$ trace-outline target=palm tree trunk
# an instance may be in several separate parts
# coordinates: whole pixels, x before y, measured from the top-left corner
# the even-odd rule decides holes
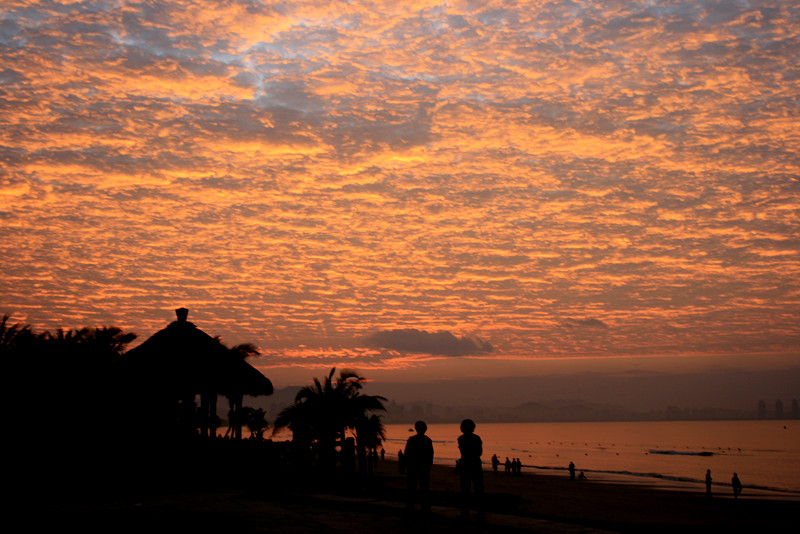
[[[237,394],[233,400],[234,427],[233,434],[233,439],[240,440],[242,439],[242,416],[241,418],[243,403],[243,394]]]
[[[200,413],[200,435],[204,438],[209,437],[209,429],[210,425],[209,418],[209,397],[208,393],[201,394]]]

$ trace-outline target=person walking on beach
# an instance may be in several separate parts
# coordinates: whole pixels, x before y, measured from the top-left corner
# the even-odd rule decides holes
[[[480,520],[484,517],[483,506],[483,473],[481,460],[482,450],[482,439],[474,433],[476,425],[471,419],[464,419],[460,426],[462,433],[458,438],[458,445],[461,455],[460,469],[461,509],[461,516],[464,520],[469,517],[470,501],[470,490],[474,489],[474,504]]]
[[[737,473],[734,473],[731,482],[734,498],[737,500],[742,491],[742,485],[739,478]]]
[[[705,474],[706,496],[707,498],[711,498],[712,494],[711,493],[712,478],[710,469],[707,469],[706,476]]]
[[[434,454],[432,440],[426,435],[427,427],[425,421],[416,421],[415,426],[416,434],[408,438],[405,449],[404,457],[407,471],[407,510],[413,511],[418,492],[421,509],[425,513],[431,512],[429,491],[430,481],[430,475]]]

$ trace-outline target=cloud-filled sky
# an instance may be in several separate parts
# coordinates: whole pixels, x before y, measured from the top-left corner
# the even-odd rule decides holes
[[[193,323],[230,343],[255,342],[265,354],[258,364],[268,376],[333,365],[369,370],[415,369],[420,377],[434,359],[467,362],[471,374],[499,374],[505,363],[544,358],[778,354],[798,356],[800,337],[800,8],[795,1],[335,1],[5,1],[0,11],[0,312],[43,329],[114,324],[147,337],[173,319],[173,308],[187,306]]]

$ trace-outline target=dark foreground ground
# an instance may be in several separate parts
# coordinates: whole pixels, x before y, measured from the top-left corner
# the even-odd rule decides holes
[[[405,510],[405,479],[394,462],[381,462],[371,478],[346,477],[336,472],[325,479],[272,470],[267,466],[247,470],[232,461],[227,472],[223,465],[205,466],[176,476],[168,464],[143,471],[138,467],[104,476],[81,477],[80,465],[66,472],[36,474],[38,479],[18,485],[11,501],[11,518],[19,516],[21,527],[16,532],[68,531],[121,533],[176,532],[209,533],[342,533],[351,534],[491,532],[506,533],[527,532],[794,532],[798,524],[800,501],[787,498],[745,495],[737,501],[725,493],[709,499],[700,491],[661,490],[648,487],[592,481],[571,481],[563,476],[526,474],[515,476],[486,472],[485,520],[481,522],[474,513],[467,522],[459,518],[458,478],[451,468],[435,465],[431,483],[433,514],[409,513]]]

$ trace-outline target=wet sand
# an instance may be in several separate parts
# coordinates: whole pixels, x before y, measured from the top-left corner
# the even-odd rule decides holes
[[[29,507],[25,524],[45,529],[78,530],[82,532],[142,532],[155,531],[255,533],[259,532],[360,534],[438,532],[710,532],[793,531],[800,508],[800,500],[744,495],[737,500],[724,492],[707,499],[703,491],[667,490],[635,485],[589,480],[571,482],[567,476],[523,473],[520,477],[485,471],[485,520],[481,523],[474,512],[467,522],[459,519],[459,480],[451,467],[434,466],[431,484],[432,514],[408,513],[405,508],[405,477],[398,472],[396,462],[382,461],[368,483],[341,483],[341,475],[335,475],[329,483],[263,474],[250,478],[221,481],[217,479],[169,482],[155,478],[135,486],[94,487],[66,493],[55,485],[42,485],[24,499]]]

